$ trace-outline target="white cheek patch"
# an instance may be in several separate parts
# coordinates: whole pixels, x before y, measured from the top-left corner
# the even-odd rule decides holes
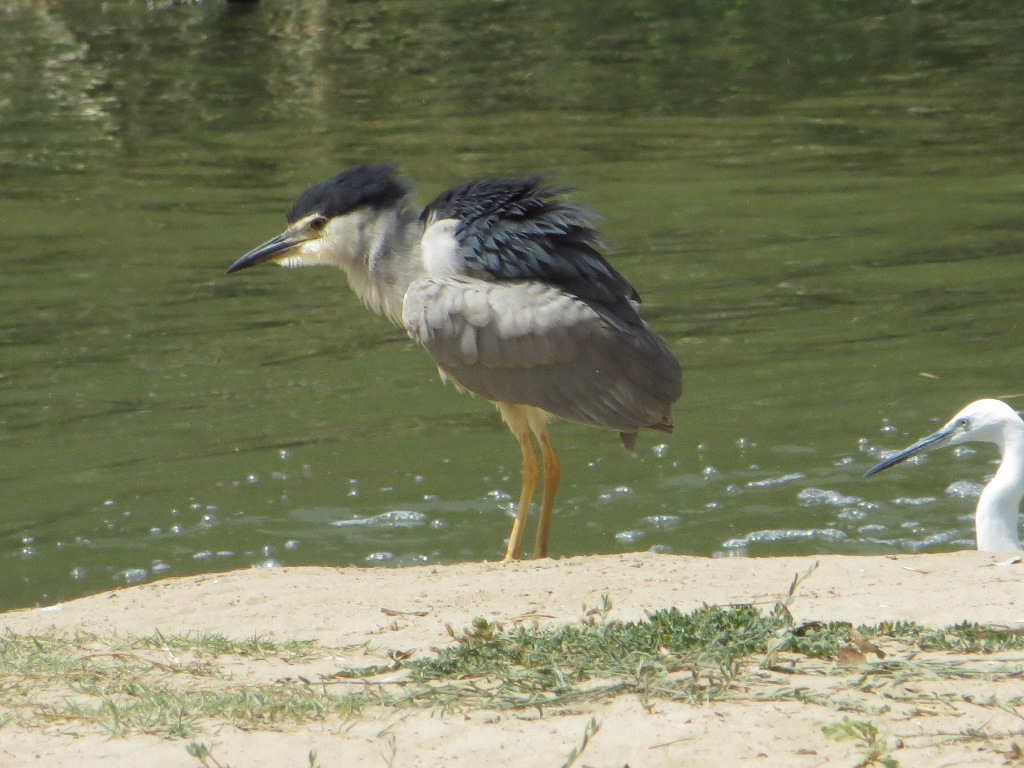
[[[288,268],[315,266],[323,263],[322,255],[323,251],[323,242],[319,239],[305,241],[282,258],[276,261],[282,266]]]
[[[421,243],[422,258],[428,274],[438,278],[461,276],[465,274],[465,263],[460,254],[460,247],[454,233],[459,221],[452,219],[442,219],[431,224],[424,233]]]

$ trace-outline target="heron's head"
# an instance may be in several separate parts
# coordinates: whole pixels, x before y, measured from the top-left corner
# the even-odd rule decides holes
[[[275,262],[287,267],[325,264],[348,268],[353,268],[380,248],[399,226],[401,215],[411,216],[413,187],[408,180],[398,175],[396,165],[367,164],[354,167],[306,189],[287,213],[288,226],[285,231],[250,251],[235,262],[226,272],[231,273],[266,262]]]
[[[1002,401],[993,399],[983,399],[971,403],[961,410],[940,429],[903,450],[888,457],[867,472],[865,477],[875,474],[922,453],[941,447],[957,445],[968,442],[986,442],[995,443],[1002,449],[1004,445],[1007,427],[1020,424],[1021,419],[1011,407]]]

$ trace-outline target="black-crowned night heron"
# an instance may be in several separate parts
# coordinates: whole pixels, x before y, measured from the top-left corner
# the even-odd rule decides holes
[[[878,473],[921,453],[945,446],[952,446],[974,441],[994,443],[999,447],[1002,459],[998,470],[980,495],[975,514],[977,550],[989,552],[1007,552],[1020,550],[1019,523],[1019,511],[1024,492],[1024,422],[1014,409],[1000,400],[983,399],[971,403],[962,409],[939,430],[885,459],[866,473],[865,477]]]
[[[353,290],[365,305],[400,325],[431,354],[443,377],[494,402],[523,452],[521,493],[504,560],[519,560],[524,529],[540,473],[530,434],[538,440],[543,466],[543,489],[534,556],[544,558],[561,469],[547,433],[549,415],[619,431],[624,446],[632,452],[639,428],[672,432],[671,405],[681,395],[681,370],[675,356],[638,316],[638,292],[598,253],[598,235],[587,212],[562,198],[564,189],[545,186],[542,178],[502,178],[470,182],[447,190],[421,211],[414,204],[412,183],[398,175],[394,165],[360,165],[305,190],[287,214],[288,229],[235,261],[228,273],[271,261],[287,266],[332,265],[343,269]]]

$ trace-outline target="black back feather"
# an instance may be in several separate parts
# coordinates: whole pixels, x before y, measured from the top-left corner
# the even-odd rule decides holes
[[[600,236],[592,224],[593,215],[581,207],[560,198],[567,188],[545,186],[543,177],[501,178],[469,182],[445,191],[426,207],[420,217],[425,223],[446,218],[460,221],[455,233],[469,265],[488,273],[495,279],[521,280],[532,279],[552,283],[590,303],[600,305],[631,325],[641,322],[629,301],[639,301],[638,292],[599,254]]]

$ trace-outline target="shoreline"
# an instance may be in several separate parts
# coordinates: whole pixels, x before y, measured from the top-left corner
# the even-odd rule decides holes
[[[847,621],[857,625],[904,619],[937,629],[967,621],[1019,630],[1024,626],[1024,565],[1019,557],[972,552],[947,554],[714,559],[646,553],[518,562],[415,566],[403,569],[303,567],[243,570],[158,580],[41,608],[18,609],[0,615],[9,643],[23,636],[72,638],[81,659],[145,660],[156,683],[177,679],[194,659],[172,646],[126,651],[111,638],[221,635],[239,639],[315,640],[331,653],[309,661],[231,654],[212,661],[220,685],[308,685],[331,679],[334,686],[386,686],[388,680],[336,680],[338,668],[390,663],[396,655],[427,657],[479,618],[508,629],[578,625],[598,613],[603,621],[638,621],[652,611],[674,607],[685,614],[707,605],[754,605],[766,613],[799,581],[788,607],[795,623]],[[37,762],[56,768],[97,764],[125,768],[148,764],[184,768],[204,765],[186,750],[190,740],[205,745],[220,764],[249,768],[307,765],[311,750],[322,768],[349,765],[437,766],[560,766],[573,749],[585,751],[575,765],[689,766],[728,765],[848,767],[863,759],[865,744],[828,738],[825,732],[849,721],[874,727],[900,766],[999,765],[1024,739],[1024,719],[1018,702],[1001,711],[983,700],[1019,698],[1024,653],[927,658],[890,643],[886,662],[846,671],[830,661],[789,658],[790,672],[758,671],[755,663],[730,696],[703,704],[626,694],[586,699],[575,705],[547,709],[395,708],[384,704],[348,717],[325,715],[253,729],[225,720],[204,721],[199,735],[174,739],[132,731],[120,737],[75,721],[38,723],[0,714],[0,766]],[[1005,680],[915,677],[902,683],[881,674],[898,659],[903,663],[938,663],[984,676],[994,663],[1017,671]],[[867,693],[855,682],[869,668],[882,675]],[[821,703],[846,699],[851,708]],[[975,733],[972,740],[942,734]]]

